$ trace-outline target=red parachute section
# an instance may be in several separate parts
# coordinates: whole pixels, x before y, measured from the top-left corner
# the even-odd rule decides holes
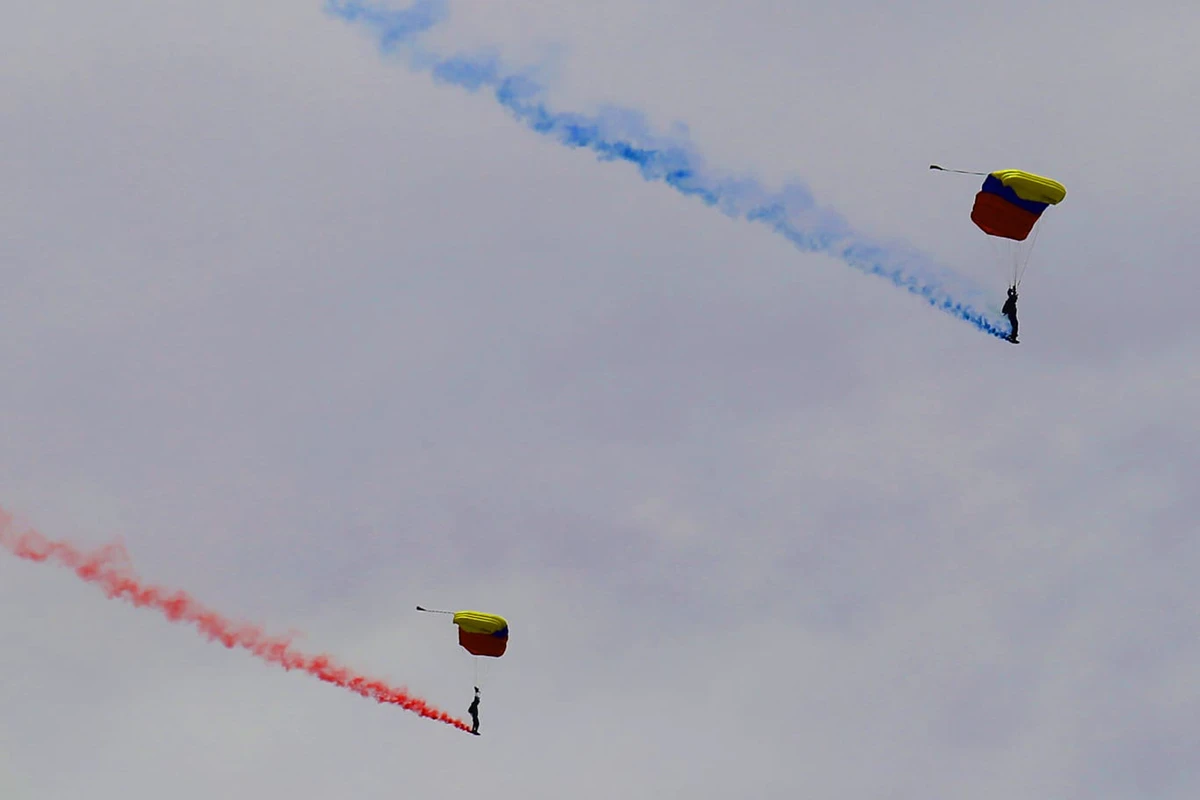
[[[395,705],[424,717],[470,732],[471,726],[402,689],[360,674],[325,655],[310,655],[295,650],[289,637],[268,635],[258,627],[230,620],[184,593],[144,583],[133,573],[127,553],[120,544],[109,545],[91,552],[85,552],[66,542],[49,540],[33,529],[18,530],[11,515],[0,508],[0,547],[25,560],[42,563],[53,563],[70,569],[83,580],[100,587],[110,599],[122,599],[136,606],[157,610],[170,621],[194,626],[200,634],[227,647],[244,649],[264,661],[291,670],[303,671],[322,681],[335,685],[382,704]]]

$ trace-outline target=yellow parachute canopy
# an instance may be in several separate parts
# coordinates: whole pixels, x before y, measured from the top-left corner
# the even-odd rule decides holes
[[[502,616],[477,611],[465,610],[454,613],[452,622],[468,633],[493,634],[508,627],[507,621]]]
[[[1020,170],[1008,169],[995,171],[990,174],[998,179],[1003,185],[1011,189],[1020,199],[1033,202],[1056,205],[1066,198],[1066,189],[1061,183],[1049,178]]]

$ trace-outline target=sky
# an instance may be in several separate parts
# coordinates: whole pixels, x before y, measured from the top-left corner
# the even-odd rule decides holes
[[[420,40],[431,53],[486,55],[539,81],[552,108],[592,116],[611,106],[640,112],[656,137],[687,141],[711,168],[775,189],[798,185],[864,235],[919,253],[985,294],[997,314],[1008,277],[968,213],[980,178],[928,171],[931,162],[969,170],[1021,168],[1058,178],[1069,195],[1047,214],[1021,290],[1021,345],[1014,347],[831,254],[800,251],[781,236],[529,129],[486,92],[447,85],[315,0],[170,2],[5,3],[0,35],[0,506],[45,535],[94,548],[119,539],[145,580],[184,590],[233,618],[263,625],[464,716],[477,675],[448,622],[413,608],[485,608],[510,620],[509,653],[486,666],[479,738],[222,648],[154,613],[111,600],[64,569],[0,557],[0,794],[3,798],[426,797],[728,798],[1193,798],[1200,794],[1200,634],[1196,474],[1200,474],[1200,321],[1194,311],[1200,74],[1200,8],[1189,2],[838,3],[449,0],[447,17]]]

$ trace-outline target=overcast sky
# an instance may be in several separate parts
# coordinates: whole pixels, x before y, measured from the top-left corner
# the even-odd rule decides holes
[[[464,716],[475,674],[449,623],[412,607],[479,608],[509,617],[511,645],[484,680],[480,739],[223,649],[157,615],[110,600],[66,571],[0,557],[0,796],[7,800],[252,797],[880,798],[1189,798],[1200,796],[1200,539],[1200,320],[1198,316],[1200,8],[1195,2],[886,2],[450,0],[450,19],[426,39],[439,52],[492,50],[516,67],[538,67],[556,109],[589,113],[608,103],[642,111],[660,133],[681,122],[710,165],[775,186],[798,180],[863,233],[902,240],[1003,298],[1006,275],[968,213],[979,178],[930,172],[930,162],[972,170],[1023,168],[1062,180],[1068,199],[1048,212],[1021,291],[1021,345],[1015,348],[829,256],[801,253],[770,232],[529,131],[486,94],[446,87],[380,53],[371,31],[326,14],[319,0],[0,3],[0,504],[50,536],[94,547],[120,537],[145,579],[186,590],[232,617],[304,634],[300,641]]]

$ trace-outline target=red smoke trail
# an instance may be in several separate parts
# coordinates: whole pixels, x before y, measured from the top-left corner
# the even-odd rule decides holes
[[[109,598],[121,598],[139,607],[148,607],[159,611],[171,621],[194,625],[201,634],[230,648],[240,647],[269,663],[277,664],[288,670],[301,670],[315,677],[381,703],[396,705],[427,718],[437,720],[468,732],[471,726],[401,689],[359,674],[324,655],[313,656],[295,651],[288,637],[271,637],[257,627],[229,620],[182,592],[145,584],[133,573],[127,553],[120,544],[108,545],[90,553],[83,552],[68,543],[51,541],[33,529],[17,531],[12,516],[0,508],[0,546],[20,558],[36,562],[53,562],[72,570],[85,581],[99,586]]]

